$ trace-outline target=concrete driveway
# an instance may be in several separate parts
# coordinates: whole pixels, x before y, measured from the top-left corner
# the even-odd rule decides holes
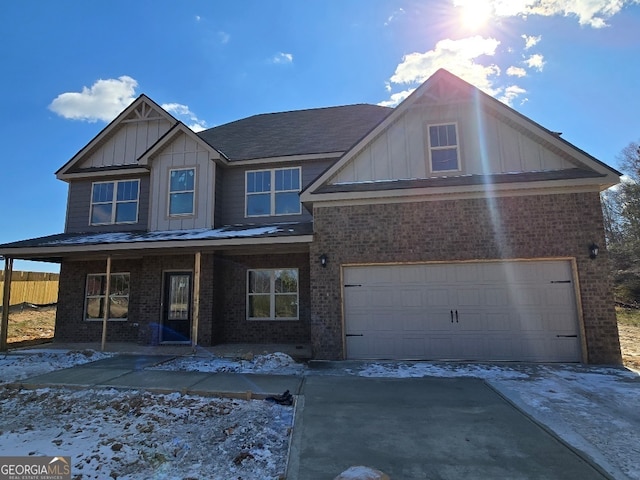
[[[583,480],[608,478],[594,467],[511,405],[481,380],[466,378],[430,378],[392,379],[326,376],[310,376],[305,378],[296,417],[287,479],[329,480],[353,465],[363,465],[383,471],[393,479],[479,479],[498,478],[521,479],[555,479],[578,478]]]

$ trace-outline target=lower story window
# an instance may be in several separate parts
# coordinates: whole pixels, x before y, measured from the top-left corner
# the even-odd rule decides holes
[[[109,297],[110,302],[109,307],[109,320],[127,320],[128,316],[129,295],[130,289],[130,273],[112,273],[111,277]],[[86,286],[85,313],[86,320],[102,320],[104,316],[106,285],[106,274],[88,274]]]
[[[299,316],[298,287],[298,269],[260,269],[248,271],[247,290],[247,319],[252,320],[298,320]]]

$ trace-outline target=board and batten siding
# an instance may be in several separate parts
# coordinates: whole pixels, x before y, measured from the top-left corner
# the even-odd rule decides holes
[[[368,145],[332,179],[332,183],[428,178],[441,175],[475,175],[568,169],[575,166],[498,117],[484,112],[478,115],[474,104],[463,103],[444,106],[433,106],[411,109],[399,118]],[[460,172],[430,172],[427,133],[427,124],[456,123],[458,128],[458,143],[461,167]]]
[[[149,211],[149,177],[145,175],[141,177],[136,176],[130,177],[108,177],[91,180],[73,180],[69,184],[67,211],[65,233],[95,232],[135,231],[146,230],[148,227]],[[138,210],[138,219],[137,223],[129,223],[106,225],[98,225],[94,226],[90,225],[90,217],[92,186],[93,182],[98,182],[116,180],[134,180],[136,179],[140,180],[140,184]]]
[[[214,223],[216,166],[209,153],[204,147],[185,134],[180,134],[151,160],[151,188],[150,195],[153,200],[150,210],[150,217],[149,230],[154,231],[193,229],[202,228],[213,228]],[[195,197],[195,215],[169,216],[168,207],[169,183],[169,176],[171,169],[195,168],[196,172]]]
[[[334,163],[333,159],[325,160],[307,160],[301,163],[290,162],[286,163],[256,165],[249,167],[231,167],[224,169],[222,185],[222,194],[220,199],[222,203],[221,216],[216,223],[222,225],[247,224],[261,224],[291,222],[312,221],[312,216],[303,206],[301,215],[266,216],[250,217],[245,217],[245,175],[246,171],[280,168],[288,168],[301,167],[302,189],[304,189]]]
[[[108,139],[82,163],[81,168],[104,167],[119,165],[136,165],[139,157],[143,154],[162,136],[171,128],[172,124],[168,120],[150,120],[132,121],[128,123],[123,123],[112,136]]]

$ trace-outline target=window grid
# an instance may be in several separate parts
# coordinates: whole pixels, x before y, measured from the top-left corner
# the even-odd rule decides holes
[[[128,311],[130,287],[130,273],[111,273],[109,321],[126,321],[128,318]],[[98,274],[87,274],[85,297],[85,320],[90,321],[97,321],[103,319],[105,303],[106,273]]]
[[[183,168],[179,169],[171,169],[169,172],[169,190],[168,213],[169,217],[180,216],[190,216],[195,214],[195,181],[196,173],[195,168]]]
[[[131,223],[137,223],[138,217],[139,180],[118,180],[120,181],[102,182],[94,182],[92,185],[92,193],[90,219],[90,225],[97,225]]]
[[[435,172],[460,171],[460,167],[459,150],[457,124],[453,123],[444,124],[428,125],[428,131],[430,162],[430,171]]]
[[[299,199],[301,170],[299,167],[268,170],[246,171],[245,189],[246,199],[245,216],[249,217],[260,216],[298,215],[302,213],[301,206]]]
[[[298,269],[261,269],[259,270],[247,270],[247,320],[299,320]]]

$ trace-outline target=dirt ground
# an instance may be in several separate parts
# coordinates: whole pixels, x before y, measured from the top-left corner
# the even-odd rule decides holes
[[[21,311],[15,311],[10,314],[9,328],[8,333],[8,342],[12,343],[30,341],[34,341],[40,339],[51,339],[54,333],[55,315],[56,310],[55,307],[32,308],[26,307]],[[640,327],[636,326],[619,323],[618,325],[624,365],[640,371]]]

